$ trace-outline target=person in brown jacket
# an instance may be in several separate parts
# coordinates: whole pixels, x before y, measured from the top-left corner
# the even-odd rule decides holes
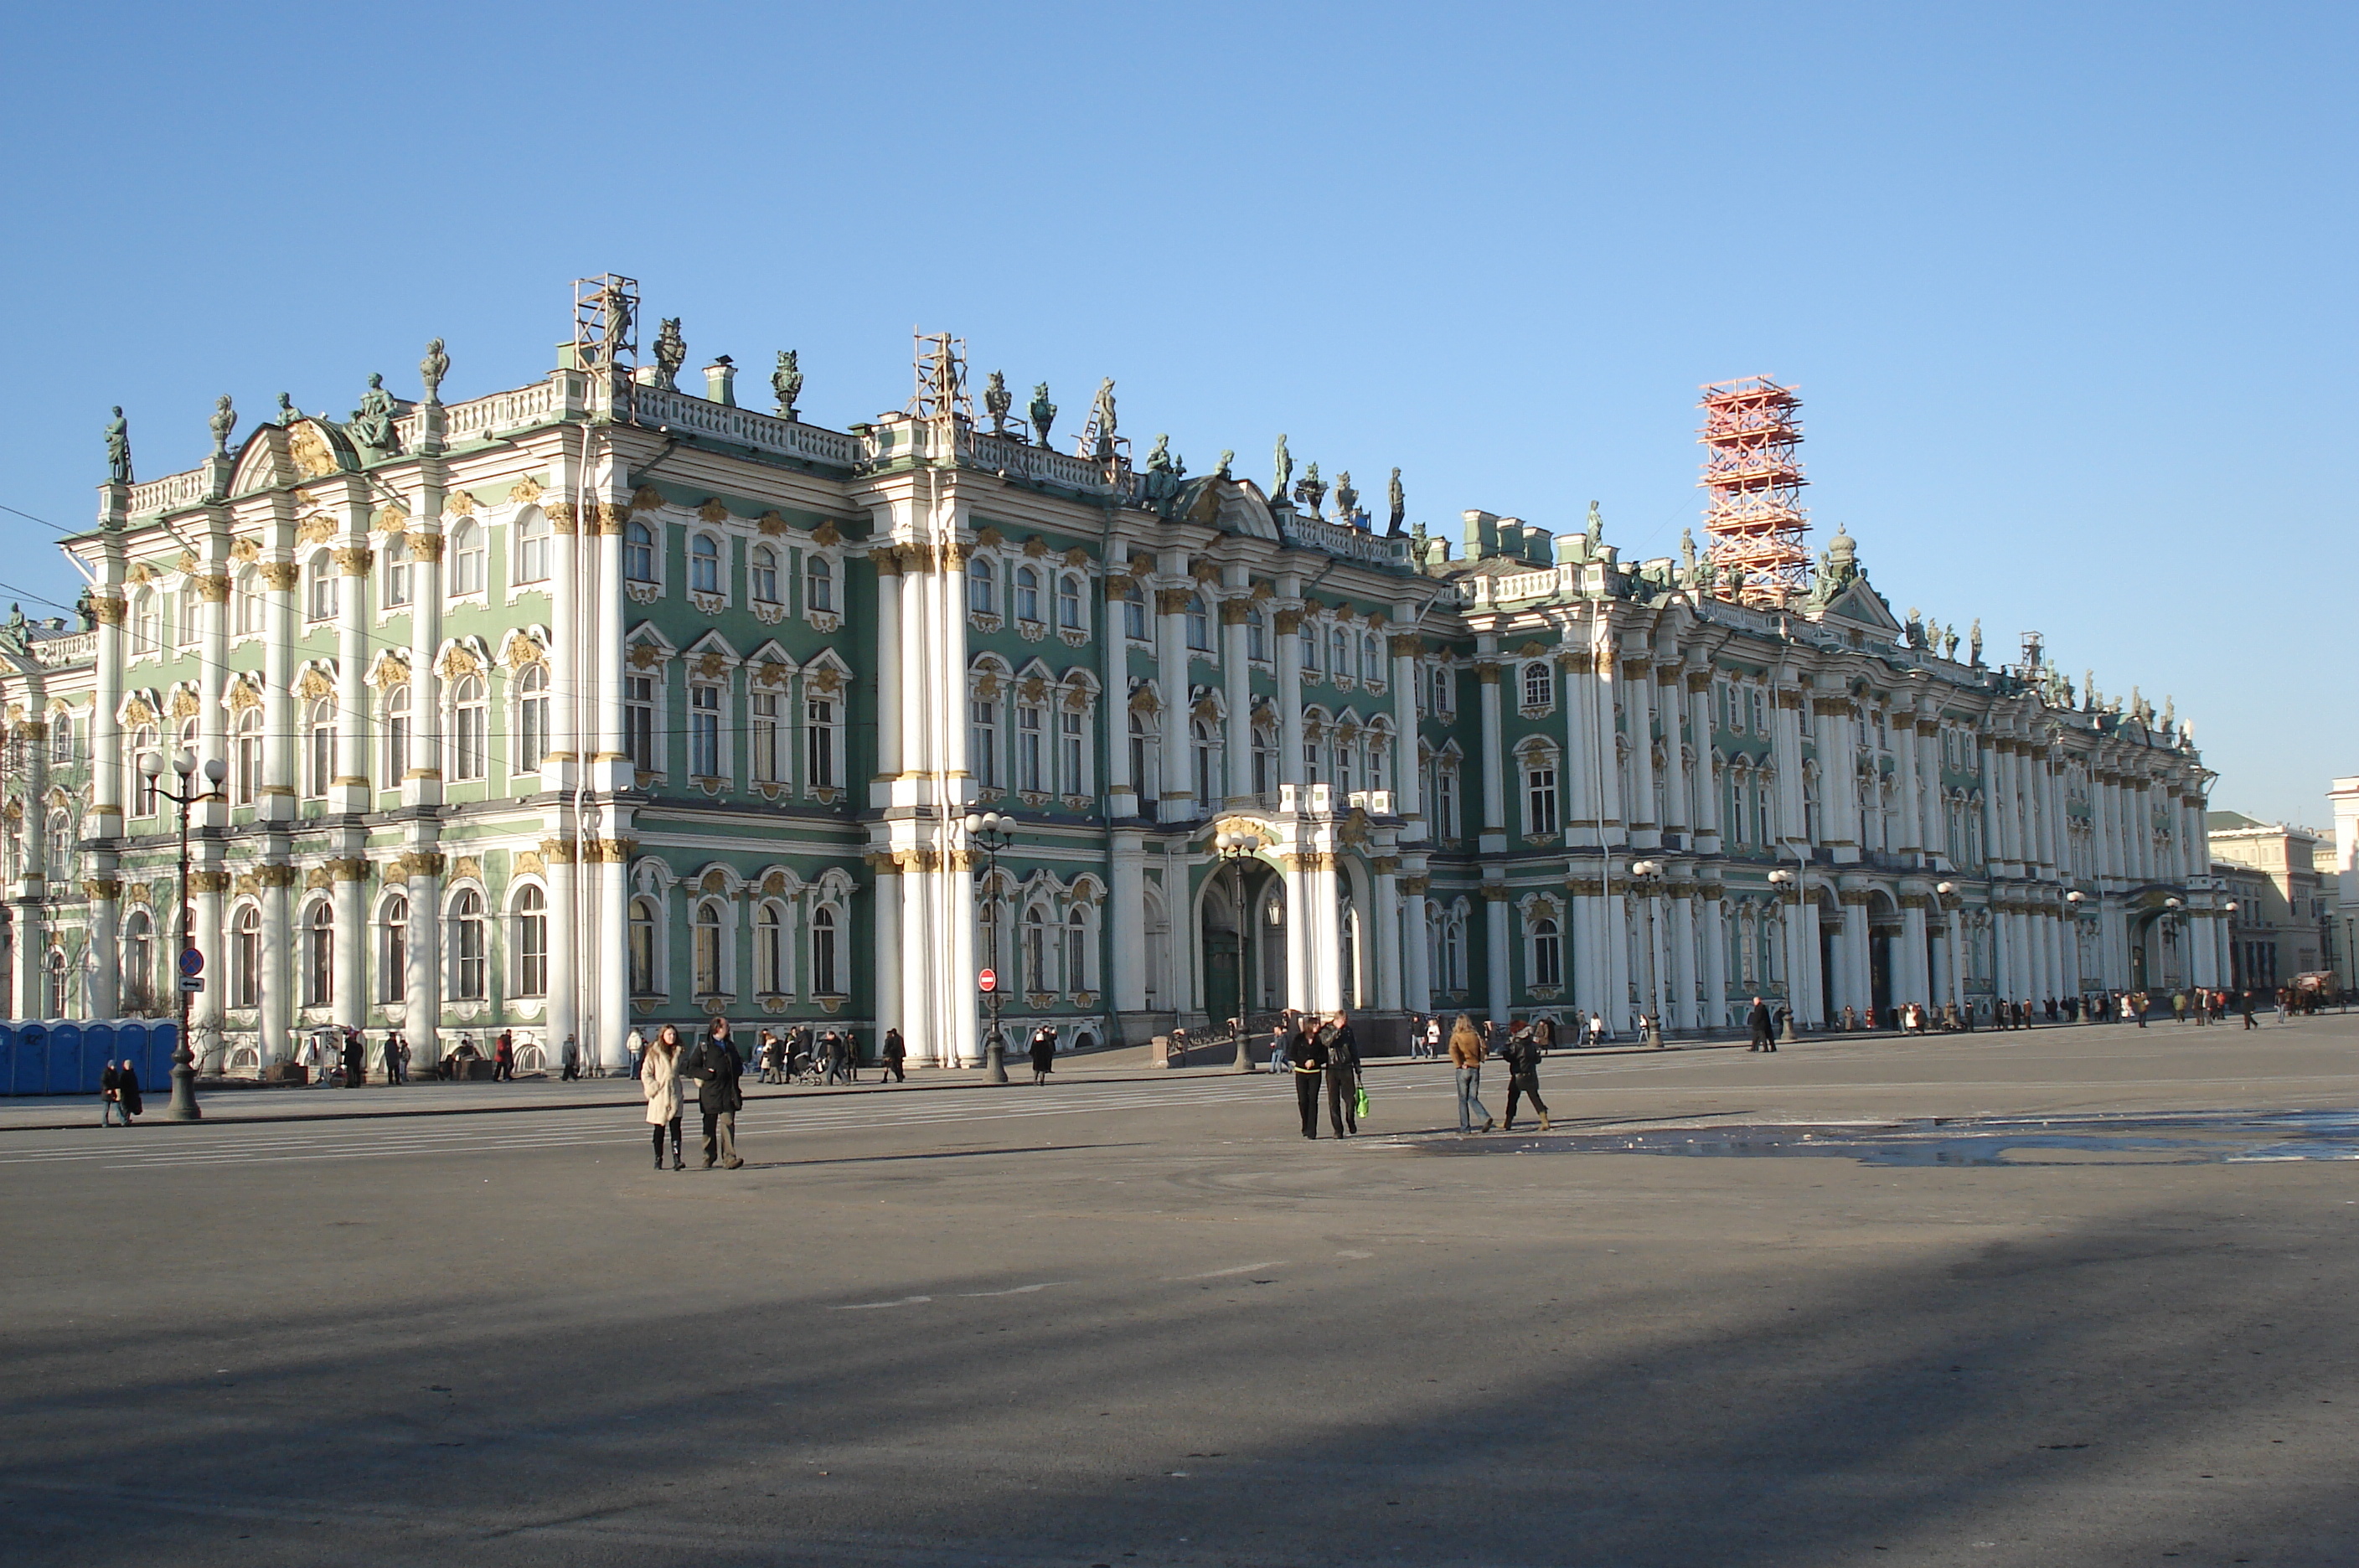
[[[1460,1133],[1473,1132],[1472,1117],[1479,1115],[1483,1121],[1482,1131],[1490,1131],[1496,1124],[1479,1098],[1481,1065],[1487,1054],[1482,1039],[1466,1015],[1459,1015],[1449,1039],[1449,1051],[1455,1073]]]

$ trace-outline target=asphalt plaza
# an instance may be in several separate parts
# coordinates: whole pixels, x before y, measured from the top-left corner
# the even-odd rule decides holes
[[[8,1269],[0,1285],[9,1377],[0,1491],[14,1560],[32,1563],[2343,1563],[2359,1557],[2359,1508],[2350,1497],[2359,1166],[2338,1155],[2156,1159],[2153,1138],[2225,1149],[2255,1113],[2351,1111],[2359,1020],[2333,1016],[2259,1029],[2111,1026],[1550,1061],[1551,1134],[1456,1138],[1446,1068],[1377,1067],[1367,1137],[1303,1142],[1287,1083],[1264,1075],[1076,1073],[1052,1084],[757,1098],[742,1117],[745,1171],[655,1172],[625,1083],[384,1098],[429,1114],[0,1131]],[[1981,1163],[1881,1163],[1821,1143],[1970,1138],[2033,1126],[2051,1146]],[[365,1091],[271,1105],[366,1105]]]

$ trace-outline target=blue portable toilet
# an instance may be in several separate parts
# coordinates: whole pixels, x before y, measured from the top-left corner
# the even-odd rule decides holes
[[[46,1093],[48,1085],[48,1059],[47,1029],[39,1020],[16,1020],[11,1026],[16,1040],[15,1069],[10,1088],[16,1094],[32,1095]]]
[[[49,1052],[48,1094],[71,1094],[95,1091],[94,1061],[87,1065],[93,1073],[87,1083],[83,1080],[86,1067],[82,1052],[82,1027],[70,1020],[47,1021]]]
[[[143,1091],[152,1083],[160,1094],[168,1090],[173,1060],[177,1051],[178,1026],[173,1022],[150,1020],[144,1024],[145,1054],[130,1053],[140,1062]]]
[[[122,1053],[117,1051],[118,1033],[115,1025],[110,1021],[93,1020],[82,1024],[83,1043],[82,1052],[85,1085],[94,1088],[101,1083],[106,1063],[111,1061],[120,1061]]]
[[[19,1092],[16,1081],[18,1053],[17,1028],[14,1020],[0,1020],[0,1094],[13,1094]]]

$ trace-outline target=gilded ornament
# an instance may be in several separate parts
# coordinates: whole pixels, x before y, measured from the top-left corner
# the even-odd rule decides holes
[[[288,592],[295,588],[299,579],[299,568],[293,562],[268,561],[261,564],[259,571],[260,578],[266,589],[278,592]]]
[[[446,496],[443,506],[444,515],[451,517],[472,517],[478,511],[479,503],[471,492],[462,489],[451,492]]]

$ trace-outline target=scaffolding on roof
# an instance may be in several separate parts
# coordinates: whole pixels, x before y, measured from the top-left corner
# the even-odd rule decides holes
[[[1802,437],[1796,391],[1761,376],[1702,387],[1704,420],[1699,441],[1706,449],[1699,487],[1708,492],[1705,517],[1709,560],[1720,594],[1753,605],[1781,605],[1809,586],[1810,559],[1804,541],[1809,523],[1799,495],[1806,480],[1796,454]]]

